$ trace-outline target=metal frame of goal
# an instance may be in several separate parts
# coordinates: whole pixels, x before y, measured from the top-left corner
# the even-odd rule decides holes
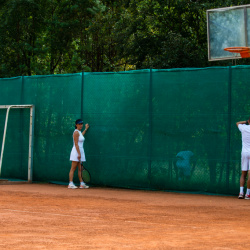
[[[30,109],[30,113],[29,140],[29,144],[28,163],[28,182],[30,183],[32,182],[32,178],[33,160],[33,154],[34,126],[35,110],[35,106],[33,105],[0,105],[0,109],[7,109],[3,136],[1,152],[0,165],[0,178],[1,176],[2,162],[4,150],[6,135],[8,122],[9,112],[11,108],[28,108]]]

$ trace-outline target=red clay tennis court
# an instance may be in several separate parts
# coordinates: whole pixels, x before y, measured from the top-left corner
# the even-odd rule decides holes
[[[139,249],[250,249],[249,234],[249,228],[250,200],[240,200],[232,196],[218,196],[194,194],[176,193],[104,188],[96,188],[71,190],[62,185],[48,184],[21,184],[17,185],[0,185],[0,214],[1,220],[0,249]]]

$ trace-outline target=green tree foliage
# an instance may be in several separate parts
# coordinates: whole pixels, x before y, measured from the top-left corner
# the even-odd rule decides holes
[[[72,1],[64,0],[65,1],[53,0],[15,0],[13,1],[2,1],[0,13],[1,20],[0,29],[0,40],[1,70],[0,77],[6,77],[18,75],[47,74],[74,72],[84,69],[84,55],[81,56],[82,46],[87,52],[90,40],[87,30],[94,21],[93,17],[104,7],[98,0]]]
[[[41,1],[25,1],[27,0],[19,1],[6,1],[1,7],[1,11],[0,13],[1,17],[0,30],[1,72],[1,76],[12,76],[26,74],[30,75],[32,74],[31,70],[33,66],[36,54],[42,54],[42,48],[35,46],[38,38],[43,30],[43,17],[40,9]]]
[[[154,68],[169,68],[192,67],[201,67],[210,66],[207,57],[207,33],[206,10],[214,8],[245,4],[247,1],[213,1],[171,1],[149,0],[130,0],[130,7],[127,12],[120,21],[123,26],[122,37],[120,33],[117,38],[121,38],[118,44],[122,44],[119,51],[122,58],[126,58],[129,64],[135,65],[137,69],[153,67]],[[124,39],[129,46],[124,46]],[[225,61],[221,63],[216,63],[217,65],[221,64],[225,65]]]
[[[248,1],[227,0],[223,1],[215,0],[209,1],[205,0],[126,0],[122,1],[98,0],[0,0],[0,77],[8,77],[20,75],[36,75],[79,72],[83,70],[88,71],[116,71],[133,69],[158,68],[203,67],[217,65],[226,65],[231,62],[227,61],[209,63],[207,59],[207,42],[206,9],[248,4]],[[241,60],[244,64],[249,62]]]

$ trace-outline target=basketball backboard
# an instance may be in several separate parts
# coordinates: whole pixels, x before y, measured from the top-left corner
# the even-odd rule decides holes
[[[239,47],[241,46],[246,47],[250,47],[250,4],[248,5],[244,5],[224,8],[214,9],[207,10],[207,23],[208,45],[208,60],[211,61],[233,59],[237,58],[241,58],[240,54],[233,54],[223,49],[230,47]]]

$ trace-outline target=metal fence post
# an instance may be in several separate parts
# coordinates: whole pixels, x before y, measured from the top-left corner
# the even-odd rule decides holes
[[[20,102],[19,104],[23,105],[24,103],[24,82],[25,80],[23,75],[22,74],[21,81],[21,91]],[[23,132],[24,128],[24,119],[22,119],[24,114],[24,110],[22,108],[20,111],[20,129],[21,133]],[[22,171],[24,171],[23,156],[23,154],[20,154],[20,159]],[[20,143],[20,148],[24,147],[23,146],[23,136],[21,136]]]
[[[23,101],[24,96],[23,98],[24,92],[24,76],[21,76],[21,93],[20,100],[20,104],[23,104],[24,99]]]
[[[150,70],[149,93],[149,103],[148,107],[149,117],[149,127],[148,131],[149,133],[148,150],[148,173],[149,187],[151,187],[151,174],[152,156],[152,80],[153,82],[152,75],[152,67]]]
[[[81,86],[81,119],[85,119],[83,117],[83,96],[84,82],[84,71],[82,71]]]
[[[228,129],[227,136],[227,160],[226,177],[226,187],[228,193],[229,191],[229,182],[230,168],[231,150],[231,115],[232,109],[231,111],[232,105],[232,68],[233,67],[229,66],[229,71],[228,88],[228,124],[227,131]]]

